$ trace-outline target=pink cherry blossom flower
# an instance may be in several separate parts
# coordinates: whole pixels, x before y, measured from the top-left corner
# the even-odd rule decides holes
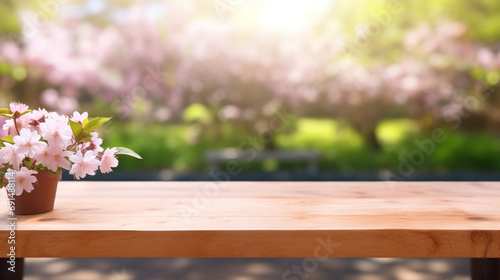
[[[16,152],[17,146],[9,143],[4,143],[5,147],[1,148],[0,151],[0,163],[7,163],[11,165],[15,170],[19,170],[21,163],[24,158],[23,156]]]
[[[45,109],[39,109],[37,110],[33,110],[28,116],[30,120],[29,124],[33,127],[32,128],[38,132],[40,132],[39,125],[44,122],[46,118],[48,113],[47,112]]]
[[[56,120],[61,119],[59,120],[64,121],[65,118],[66,120],[66,116],[62,115],[57,114],[59,113],[53,112],[48,112],[47,115],[47,119],[51,119]]]
[[[3,126],[3,129],[8,131],[8,134],[14,136],[18,135],[17,130],[19,130],[19,131],[24,128],[29,128],[30,117],[28,115],[24,115],[16,119],[17,128],[16,130],[16,125],[14,125],[14,119],[10,119],[6,120]]]
[[[30,108],[26,105],[21,103],[15,102],[11,102],[10,105],[10,109],[15,116],[19,116],[23,113],[29,109]]]
[[[52,160],[51,162],[52,156],[50,152],[49,153],[49,148],[48,145],[46,149],[45,149],[34,158],[37,162],[38,163],[43,165],[49,169],[53,170],[52,169],[51,167],[53,166]]]
[[[4,129],[3,128],[4,123],[5,125],[5,121],[7,121],[7,118],[5,117],[0,116],[0,127],[2,127],[0,130],[0,138],[3,137],[4,137],[8,135],[8,131]]]
[[[38,110],[34,110],[31,112],[32,118],[38,119],[42,118],[46,118],[49,113],[48,113],[46,109],[39,108]]]
[[[47,143],[40,141],[41,136],[35,131],[31,131],[27,128],[23,128],[18,136],[14,136],[14,143],[17,145],[16,152],[20,155],[33,158],[36,155],[42,152],[46,149]]]
[[[71,165],[68,159],[68,158],[74,154],[73,152],[69,151],[61,151],[58,153],[53,153],[53,160],[57,165],[59,167],[68,170],[71,168]]]
[[[39,133],[40,135],[40,124],[45,122],[45,119],[47,111],[43,110],[34,110],[30,113],[26,115],[25,115],[29,120],[28,124],[30,129]]]
[[[26,167],[22,167],[16,174],[16,196],[19,196],[25,191],[29,193],[34,189],[33,185],[37,180],[37,178],[33,175],[39,173],[36,171],[27,169]]]
[[[88,118],[88,114],[89,113],[85,112],[81,114],[79,112],[75,111],[70,119],[75,122],[79,123],[83,125],[83,121]]]
[[[40,124],[40,132],[44,139],[48,142],[50,146],[55,146],[59,147],[63,149],[68,147],[71,144],[73,135],[71,129],[63,120],[50,118],[45,121],[45,122]]]
[[[112,171],[112,166],[113,168],[118,166],[118,161],[115,156],[116,151],[116,147],[111,149],[107,148],[104,152],[102,156],[100,168],[101,173],[108,173]]]
[[[66,169],[70,169],[71,165],[67,158],[74,153],[70,151],[65,151],[57,146],[50,146],[41,153],[35,158],[37,161],[39,163],[51,170],[56,172],[59,167]]]
[[[92,135],[92,139],[91,140],[87,142],[82,144],[80,147],[80,149],[84,152],[91,150],[98,152],[101,152],[105,150],[100,146],[103,142],[103,140],[102,139],[98,137],[98,133],[96,132],[91,132],[90,135]]]
[[[75,154],[70,156],[70,160],[74,163],[69,173],[74,175],[76,179],[84,178],[87,174],[90,175],[95,175],[95,172],[98,168],[100,161],[96,157],[96,153],[93,151],[87,151],[84,156],[80,150]]]
[[[12,134],[10,133],[12,128],[14,128],[14,121],[11,119],[9,119],[5,121],[2,128],[7,131],[8,131],[9,134]]]

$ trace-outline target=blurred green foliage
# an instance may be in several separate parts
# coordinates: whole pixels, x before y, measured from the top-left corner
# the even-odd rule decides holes
[[[20,22],[18,16],[16,12],[17,10],[16,1],[12,0],[4,0],[0,2],[0,17],[1,21],[0,26],[0,34],[9,35],[18,34],[20,29]]]
[[[383,151],[376,152],[366,145],[362,137],[345,122],[328,119],[300,119],[296,131],[289,135],[277,135],[277,147],[284,149],[314,149],[322,153],[322,158],[319,164],[321,170],[333,170],[357,172],[387,169],[396,171],[401,163],[400,157],[408,158],[411,153],[420,149],[416,142],[431,139],[430,133],[419,131],[419,126],[413,121],[405,119],[384,120],[376,129],[383,144]],[[140,161],[126,157],[120,158],[119,170],[152,170],[171,169],[177,171],[197,171],[207,169],[207,164],[204,155],[205,150],[239,146],[247,138],[235,133],[228,127],[219,140],[214,142],[208,138],[201,137],[198,143],[189,144],[189,140],[191,127],[186,125],[170,125],[135,123],[113,123],[105,133],[103,147],[124,146],[132,148],[147,160]],[[443,127],[447,138],[444,143],[436,143],[436,150],[425,158],[423,164],[414,167],[419,171],[492,171],[500,169],[500,140],[485,132],[466,133]],[[265,170],[270,171],[278,169],[299,170],[305,167],[300,163],[279,163],[271,162],[243,164],[244,170]]]

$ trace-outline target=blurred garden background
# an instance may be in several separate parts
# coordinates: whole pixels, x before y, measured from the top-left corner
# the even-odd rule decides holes
[[[238,177],[246,172],[302,174],[307,165],[300,161],[281,162],[279,157],[254,160],[260,151],[316,151],[320,156],[317,166],[317,174],[337,174],[326,179],[344,178],[341,174],[355,174],[354,179],[363,178],[389,180],[413,179],[420,174],[452,174],[448,179],[470,174],[495,174],[500,168],[500,3],[494,0],[461,1],[455,0],[418,1],[414,0],[294,0],[127,1],[3,0],[0,5],[0,108],[14,100],[68,114],[76,110],[95,116],[113,116],[112,120],[102,131],[105,147],[126,146],[138,152],[145,160],[121,158],[118,174],[154,172],[164,179],[180,179],[179,174],[206,174],[211,167],[207,159],[207,152],[230,148],[246,151],[246,155],[237,160]]]

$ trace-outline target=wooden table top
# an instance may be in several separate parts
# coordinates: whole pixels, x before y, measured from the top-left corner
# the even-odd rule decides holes
[[[16,257],[481,257],[500,258],[500,182],[256,182],[60,182],[54,211],[42,214],[16,217]],[[0,197],[0,252],[4,257],[8,252],[8,215],[5,190]]]

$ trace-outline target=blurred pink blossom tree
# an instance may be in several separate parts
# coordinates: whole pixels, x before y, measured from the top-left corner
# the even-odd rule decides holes
[[[159,24],[149,18],[141,6],[133,6],[127,10],[125,21],[104,26],[73,18],[60,18],[39,28],[37,36],[26,40],[5,40],[0,42],[0,58],[5,61],[15,75],[0,75],[0,85],[8,90],[15,99],[28,103],[33,107],[46,106],[64,113],[73,111],[79,107],[90,111],[97,103],[109,105],[101,106],[124,118],[134,117],[152,121],[183,121],[187,109],[194,104],[202,106],[208,112],[196,121],[200,134],[209,128],[218,136],[223,123],[231,123],[237,129],[251,133],[267,130],[266,121],[283,107],[297,116],[332,117],[345,119],[364,136],[368,144],[376,149],[380,149],[375,127],[383,118],[400,116],[437,121],[460,118],[464,113],[468,97],[477,95],[477,87],[485,80],[489,86],[497,86],[500,63],[500,53],[492,46],[476,43],[468,37],[467,28],[459,23],[441,22],[434,25],[421,25],[407,34],[396,58],[368,60],[363,54],[346,57],[342,50],[347,38],[339,29],[326,29],[321,32],[306,31],[293,34],[281,34],[277,32],[244,28],[234,22],[200,19],[192,4],[179,1],[169,1],[166,8],[170,12]],[[492,118],[500,119],[499,102],[486,97],[473,110],[486,112]]]

